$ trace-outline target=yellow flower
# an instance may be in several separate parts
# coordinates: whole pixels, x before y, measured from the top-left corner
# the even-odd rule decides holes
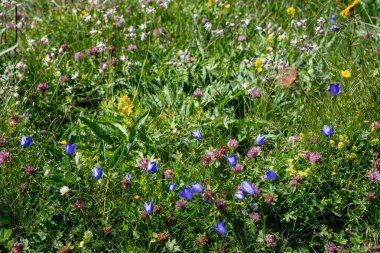
[[[89,15],[87,14],[89,13],[84,10],[80,12],[80,16],[82,19],[85,15]]]
[[[379,143],[379,139],[374,139],[372,140],[371,140],[370,144],[371,146],[375,146]]]
[[[349,5],[343,10],[340,13],[341,16],[343,17],[347,17],[349,13],[360,1],[361,0],[354,0],[354,2],[353,2]]]
[[[345,71],[341,71],[340,73],[342,77],[347,78],[351,77],[351,74],[349,70],[343,70]]]
[[[208,0],[207,4],[205,5],[210,8],[212,6],[213,2],[213,0]]]
[[[335,147],[335,141],[334,140],[330,140],[330,143],[331,147]]]
[[[140,200],[141,197],[138,195],[136,195],[134,196],[135,200]]]
[[[229,9],[230,8],[230,4],[224,4],[224,6],[222,6],[226,9]]]
[[[81,241],[79,244],[79,248],[85,247],[84,246],[84,241]]]
[[[343,149],[345,145],[343,142],[339,142],[338,145],[338,149]]]
[[[290,167],[286,169],[286,172],[291,175],[294,175],[296,172],[294,168],[292,167]]]
[[[307,177],[308,175],[308,173],[307,172],[299,171],[298,173],[300,177]]]
[[[259,74],[261,73],[263,69],[262,68],[263,65],[261,59],[257,58],[254,63],[254,65],[256,69]]]
[[[60,144],[65,145],[67,144],[67,141],[66,140],[62,140],[60,143]]]
[[[131,115],[132,111],[131,105],[132,103],[130,99],[126,94],[119,99],[118,106],[119,111],[121,116],[127,116]]]
[[[293,7],[288,7],[286,11],[288,15],[290,15],[291,17],[295,17],[294,16],[296,12],[295,8]]]

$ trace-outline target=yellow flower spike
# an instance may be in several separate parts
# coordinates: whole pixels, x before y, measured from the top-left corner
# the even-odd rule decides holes
[[[354,2],[353,2],[349,5],[343,10],[340,13],[341,16],[345,18],[347,17],[349,13],[360,1],[361,0],[354,0]]]
[[[340,73],[342,77],[347,78],[351,77],[351,72],[348,70],[343,70],[345,71],[341,71]]]
[[[291,6],[292,7],[288,7],[286,11],[288,15],[292,16],[290,17],[294,17],[294,16],[296,12],[295,8]]]
[[[60,144],[65,145],[67,144],[67,141],[66,140],[62,140],[60,143]]]

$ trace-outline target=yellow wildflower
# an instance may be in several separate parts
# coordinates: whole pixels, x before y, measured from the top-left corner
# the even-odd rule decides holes
[[[286,11],[288,15],[290,15],[291,17],[295,17],[294,16],[296,12],[295,8],[293,7],[288,7]]]
[[[222,6],[226,9],[229,9],[230,8],[230,4],[224,4],[224,6]]]
[[[334,140],[330,140],[330,143],[331,147],[335,147],[335,141]]]
[[[256,69],[259,74],[261,73],[263,69],[262,68],[263,65],[261,59],[257,58],[254,63],[254,65]]]
[[[207,4],[205,5],[209,8],[212,6],[213,2],[213,0],[208,0]]]
[[[84,10],[80,12],[80,16],[82,19],[85,15],[89,15],[87,14],[89,13]]]
[[[345,71],[341,71],[340,73],[342,77],[347,78],[351,77],[351,74],[349,70],[343,70]]]
[[[343,142],[339,142],[338,145],[338,149],[343,149],[345,145]]]
[[[299,176],[303,178],[303,177],[307,177],[308,175],[309,174],[305,171],[306,172],[302,171],[300,171],[298,172]]]
[[[135,200],[140,200],[141,197],[138,195],[136,195],[134,196]]]
[[[67,141],[66,140],[62,140],[60,143],[60,144],[65,145],[67,144]]]
[[[371,146],[375,146],[379,143],[379,139],[374,139],[372,140],[371,140],[370,144]]]
[[[130,99],[126,94],[119,99],[118,106],[118,108],[120,112],[120,115],[125,116],[129,116],[132,112],[131,103],[132,105],[132,103]]]
[[[286,172],[291,175],[294,175],[296,172],[294,168],[292,167],[290,167],[286,169]]]
[[[83,248],[84,246],[84,241],[81,241],[79,244],[79,248]]]
[[[341,16],[343,17],[347,17],[349,13],[360,1],[361,0],[354,0],[354,2],[353,2],[349,5],[343,10],[340,13]]]

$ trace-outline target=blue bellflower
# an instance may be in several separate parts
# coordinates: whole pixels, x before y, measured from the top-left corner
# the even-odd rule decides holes
[[[156,162],[149,161],[148,164],[147,171],[148,173],[152,173],[156,171],[158,171],[156,170],[160,167],[156,164]]]
[[[192,132],[192,134],[193,138],[197,140],[201,140],[203,137],[203,136],[200,130],[196,130]]]
[[[98,180],[99,179],[102,177],[103,172],[102,168],[93,168],[91,172],[93,177]]]
[[[190,185],[191,189],[192,192],[195,193],[203,193],[204,191],[204,187],[196,181],[194,183]]]
[[[240,190],[236,192],[234,196],[235,196],[235,199],[240,200],[244,200],[245,196],[244,198],[244,192]]]
[[[132,175],[128,173],[127,173],[125,177],[125,178],[127,181],[131,181],[132,177]]]
[[[20,140],[20,145],[24,148],[26,148],[32,145],[33,143],[33,142],[31,137],[27,137],[23,135]]]
[[[327,137],[331,137],[333,134],[333,129],[332,125],[324,125],[321,131],[323,135],[325,135]]]
[[[243,191],[244,192],[249,194],[250,195],[254,195],[255,193],[255,189],[254,189],[252,184],[251,182],[247,180],[247,181],[242,182],[242,183],[239,188],[239,190]]]
[[[75,144],[66,143],[65,147],[65,151],[66,155],[72,156],[74,153],[77,147],[77,145]]]
[[[216,226],[213,228],[222,235],[225,235],[227,231],[227,230],[223,221],[221,222],[217,222]]]
[[[264,175],[264,179],[269,180],[274,180],[278,178],[277,174],[273,171],[268,168],[266,170],[266,174]]]
[[[168,187],[169,189],[169,191],[174,191],[176,186],[177,185],[173,182],[171,182]]]
[[[338,83],[334,84],[332,84],[334,83],[330,84],[329,89],[329,93],[333,96],[337,96],[341,91],[340,85]]]
[[[155,205],[151,202],[147,202],[145,203],[144,204],[144,208],[147,215],[149,215],[153,212],[154,206]]]
[[[267,142],[264,135],[260,134],[259,135],[256,140],[255,143],[256,146],[261,146],[267,143]]]
[[[340,29],[338,26],[334,25],[333,24],[330,28],[330,31],[336,31]]]
[[[233,154],[234,155],[227,156],[226,159],[228,163],[231,167],[235,167],[237,163],[237,156]]]
[[[184,186],[182,189],[182,192],[178,194],[179,197],[186,198],[188,200],[192,200],[194,196],[192,192],[188,187]]]

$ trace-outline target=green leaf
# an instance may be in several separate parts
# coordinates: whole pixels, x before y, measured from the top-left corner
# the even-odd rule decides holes
[[[84,123],[86,125],[92,130],[95,135],[109,144],[112,144],[113,142],[112,138],[109,132],[106,131],[104,127],[101,126],[101,124],[90,120],[83,117],[79,117]]]
[[[10,229],[1,229],[0,232],[0,242],[2,243],[7,241],[10,237],[12,233],[12,230]]]
[[[130,136],[129,141],[131,143],[137,139],[138,132],[142,127],[145,123],[149,115],[149,112],[151,111],[148,111],[142,115],[136,122],[136,123],[132,128],[130,132]]]
[[[119,161],[122,156],[124,148],[124,145],[120,145],[113,153],[112,157],[109,159],[109,163],[107,167],[110,168],[114,167],[115,164]]]
[[[124,128],[121,124],[117,123],[113,123],[113,126],[117,127],[125,136],[127,139],[128,137],[128,133],[125,127]]]
[[[18,44],[15,44],[15,45],[0,52],[0,56],[2,56],[2,55],[14,50],[15,49],[18,47]]]

